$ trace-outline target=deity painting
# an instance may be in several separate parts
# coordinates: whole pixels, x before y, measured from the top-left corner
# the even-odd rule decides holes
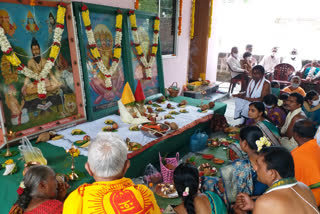
[[[28,11],[27,18],[27,23],[25,27],[27,31],[32,32],[30,33],[35,33],[40,30],[39,29],[39,28],[35,21],[35,20],[32,13],[30,12],[32,11]]]
[[[151,68],[152,72],[152,76],[150,81],[146,79],[146,74],[145,69],[143,65],[140,61],[137,56],[137,53],[134,46],[133,45],[131,49],[133,53],[133,62],[134,78],[136,81],[139,80],[141,81],[142,87],[146,96],[149,96],[160,92],[159,87],[158,81],[158,77],[157,62],[154,63]],[[153,24],[153,20],[151,19],[141,19],[137,17],[138,34],[142,50],[148,61],[150,60],[152,40],[153,40],[153,30],[152,26]],[[130,33],[131,35],[131,40],[133,43],[132,33]]]
[[[7,35],[12,36],[14,35],[12,34],[14,34],[17,27],[15,23],[13,21],[12,25],[10,22],[10,18],[9,14],[6,9],[1,9],[0,12],[0,25],[4,30]]]
[[[0,93],[5,99],[3,104],[3,108],[5,119],[7,129],[17,132],[63,119],[78,114],[73,71],[72,73],[71,60],[67,31],[66,26],[61,37],[61,50],[47,76],[41,80],[45,82],[46,97],[39,96],[38,81],[18,71],[17,67],[13,67],[1,51],[0,55]],[[6,32],[12,39],[8,40],[22,63],[34,74],[40,74],[46,65],[51,48],[53,40],[55,25],[55,16],[57,13],[56,3],[53,7],[39,6],[33,6],[21,4],[0,3],[0,8],[6,8],[6,10],[0,10],[0,22]],[[11,22],[9,20],[9,14],[11,14],[10,18]],[[21,23],[16,25],[13,23]]]
[[[86,67],[87,75],[90,88],[85,90],[89,90],[90,94],[90,99],[87,99],[87,102],[89,102],[93,112],[101,111],[110,107],[117,106],[117,102],[121,97],[124,85],[124,74],[122,60],[121,58],[120,61],[115,72],[111,78],[112,85],[112,89],[108,91],[105,81],[105,76],[100,70],[94,58],[89,49],[89,47],[86,33],[84,28],[81,29],[84,40],[85,49],[87,58]],[[90,17],[95,41],[104,66],[108,69],[110,69],[112,62],[113,52],[115,41],[115,22],[116,18],[115,13],[109,14],[102,14],[90,12]]]

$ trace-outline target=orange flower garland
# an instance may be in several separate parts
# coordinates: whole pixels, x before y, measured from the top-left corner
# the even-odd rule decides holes
[[[135,0],[135,10],[138,10],[139,8],[139,0]]]
[[[179,7],[179,21],[178,32],[178,36],[180,36],[182,31],[182,12],[183,0],[180,0]]]

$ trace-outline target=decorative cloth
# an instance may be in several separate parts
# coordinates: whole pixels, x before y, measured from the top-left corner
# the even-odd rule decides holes
[[[63,204],[61,201],[57,200],[46,200],[35,208],[30,211],[24,212],[23,211],[17,204],[14,205],[9,212],[9,214],[49,214],[53,214],[62,213],[63,205]]]
[[[80,186],[68,196],[64,203],[63,212],[64,214],[75,213],[73,214],[105,213],[112,213],[116,214],[125,213],[141,213],[160,214],[161,212],[152,191],[144,185],[135,185],[130,178],[122,178],[117,180],[102,182],[96,182],[92,184],[84,184]]]
[[[135,102],[135,99],[130,86],[128,82],[125,85],[121,99],[121,100],[124,105],[129,104]]]
[[[286,133],[289,126],[291,122],[294,117],[302,112],[302,108],[299,108],[291,112],[289,112],[286,118],[286,119],[285,123],[281,129],[281,134],[285,134]]]
[[[143,90],[140,80],[139,79],[137,85],[134,96],[135,97],[135,101],[138,102],[143,102],[145,100],[145,96]]]

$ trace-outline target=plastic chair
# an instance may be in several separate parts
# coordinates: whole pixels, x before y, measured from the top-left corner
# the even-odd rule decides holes
[[[275,65],[274,72],[273,80],[279,83],[280,84],[280,88],[283,84],[285,86],[290,85],[289,77],[295,70],[293,66],[289,64],[285,63],[281,63],[276,66]]]
[[[230,73],[233,72],[240,74],[236,76],[231,78],[229,87],[228,92],[228,94],[232,94],[235,86],[239,81],[241,84],[241,91],[245,91],[247,87],[248,78],[247,74],[246,74],[242,72],[237,72],[233,71],[228,63],[227,63]]]

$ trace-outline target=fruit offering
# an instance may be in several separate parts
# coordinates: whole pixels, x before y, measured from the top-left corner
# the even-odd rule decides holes
[[[108,119],[103,122],[106,124],[111,125],[115,123],[113,120]]]
[[[129,127],[129,130],[132,131],[139,131],[140,130],[138,126],[139,125],[133,125]]]
[[[176,115],[178,115],[180,113],[175,111],[170,111],[169,114]]]
[[[142,145],[140,143],[132,142],[131,142],[129,138],[126,138],[126,143],[129,151],[134,151],[138,150],[142,148]]]
[[[79,129],[73,129],[71,132],[72,135],[81,135],[86,134],[83,130]]]
[[[159,112],[163,112],[165,110],[163,108],[159,107],[158,106],[155,110]]]
[[[163,96],[162,96],[158,98],[157,101],[158,103],[162,103],[166,101],[165,97]]]
[[[113,123],[115,124],[112,124],[112,126],[109,125],[102,128],[102,131],[107,132],[116,132],[118,128],[118,124],[117,123]]]
[[[174,119],[174,117],[170,114],[166,115],[165,114],[164,119]]]
[[[178,112],[184,113],[188,113],[189,112],[185,109],[182,109]]]
[[[178,107],[185,107],[187,105],[187,101],[186,100],[182,100],[178,105]]]
[[[175,109],[175,107],[173,107],[171,103],[168,103],[167,106],[168,109]]]

